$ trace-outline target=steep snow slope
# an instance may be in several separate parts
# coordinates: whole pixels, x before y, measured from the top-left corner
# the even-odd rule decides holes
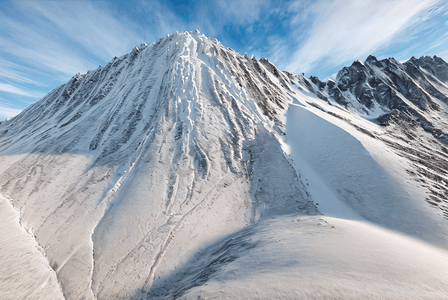
[[[330,80],[326,84],[313,76],[310,80],[298,78],[303,82],[303,90],[311,93],[321,100],[304,100],[314,106],[311,111],[353,135],[371,152],[375,153],[374,159],[382,163],[383,167],[396,174],[393,184],[398,184],[404,192],[398,192],[403,196],[408,192],[409,198],[424,199],[436,209],[443,218],[448,219],[448,147],[447,132],[448,117],[447,112],[448,92],[448,64],[437,57],[423,57],[419,59],[412,58],[403,65],[393,59],[378,60],[370,55],[364,63],[357,61],[347,68],[343,68],[338,74],[335,82]],[[386,146],[386,151],[380,151]],[[381,184],[383,190],[385,185]]]
[[[85,75],[76,76],[15,118],[1,125],[0,170],[1,193],[10,197],[12,203],[21,213],[21,222],[45,251],[51,266],[56,272],[66,298],[74,299],[99,297],[103,299],[136,297],[150,289],[156,272],[169,272],[198,249],[256,222],[264,210],[274,210],[289,203],[301,203],[296,211],[317,212],[312,202],[302,195],[303,188],[283,154],[275,136],[282,126],[279,118],[288,105],[285,90],[287,77],[267,61],[244,57],[199,34],[182,33],[162,39],[155,44],[134,49],[131,53]],[[264,192],[262,179],[255,181],[253,166],[266,155],[282,169],[271,171],[280,184]],[[178,251],[169,263],[159,264],[171,247]],[[268,195],[277,190],[280,197],[272,202]],[[272,144],[272,149],[265,151],[262,144]]]
[[[55,274],[51,268],[33,237],[28,234],[20,225],[19,220],[19,214],[10,204],[7,199],[0,195],[0,218],[1,222],[0,239],[0,259],[1,263],[0,274],[0,299],[64,299]]]
[[[292,101],[286,114],[286,136],[282,136],[280,141],[306,190],[324,216],[311,216],[285,211],[281,214],[265,213],[259,222],[196,254],[182,268],[160,278],[154,285],[147,299],[245,298],[268,299],[444,299],[448,297],[448,233],[442,201],[447,201],[440,194],[442,206],[435,208],[426,201],[432,193],[431,189],[438,184],[446,185],[445,177],[440,177],[437,181],[430,177],[415,178],[420,167],[402,153],[412,145],[412,140],[396,139],[401,130],[408,130],[404,124],[384,127],[375,118],[384,119],[377,111],[390,109],[375,102],[376,108],[357,110],[361,105],[356,96],[351,95],[349,105],[343,106],[329,95],[324,100],[317,85],[302,76],[291,76],[291,91],[288,95]],[[433,140],[430,133],[421,135],[419,142],[426,147],[435,151],[434,157],[445,145]],[[438,168],[431,168],[433,161],[428,159],[419,161],[431,172],[441,175]],[[443,112],[424,111],[428,117],[444,117]],[[403,146],[400,153],[393,142]]]
[[[358,221],[351,221],[321,216],[311,217],[292,213],[263,218],[255,225],[232,236],[225,241],[216,244],[200,252],[185,265],[165,278],[159,279],[165,284],[155,285],[146,299],[293,299],[443,299],[447,298],[448,252],[409,237]]]
[[[320,103],[317,97],[304,96],[297,98],[303,105],[291,105],[287,114],[286,134],[290,148],[290,154],[298,170],[306,173],[307,168],[315,172],[319,182],[309,182],[309,189],[314,200],[319,203],[319,208],[322,213],[331,216],[335,209],[343,207],[341,204],[325,209],[332,204],[317,200],[313,189],[321,192],[324,186],[330,188],[328,194],[336,196],[337,201],[341,201],[363,219],[384,227],[404,233],[446,248],[448,240],[446,224],[441,212],[432,208],[425,200],[430,191],[413,180],[409,173],[414,167],[412,162],[402,158],[395,153],[393,148],[389,147],[379,138],[388,136],[381,127],[366,120],[359,119],[343,111],[337,112],[344,120],[322,111],[327,108],[330,113],[332,108],[326,103]],[[375,134],[368,135],[356,129],[359,128]],[[346,214],[342,218],[357,219]],[[320,104],[321,110],[314,106]],[[331,199],[329,195],[324,199]],[[348,122],[357,126],[353,127]]]
[[[340,72],[335,81],[325,83],[280,71],[266,59],[247,58],[200,34],[187,32],[166,37],[151,45],[144,45],[96,70],[76,76],[15,118],[0,124],[0,191],[20,213],[20,223],[39,244],[56,275],[66,299],[148,299],[213,297],[260,298],[323,298],[351,299],[378,298],[447,298],[448,226],[443,217],[446,210],[446,164],[444,131],[446,94],[445,64],[437,59],[423,58],[406,67],[392,60],[360,63]],[[0,282],[1,291],[14,289],[8,282]],[[57,294],[59,286],[53,284],[53,292]]]

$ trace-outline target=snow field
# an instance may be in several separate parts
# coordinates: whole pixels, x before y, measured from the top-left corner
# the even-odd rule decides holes
[[[0,194],[0,219],[2,222],[0,233],[0,298],[5,300],[10,299],[64,299],[62,292],[55,273],[51,268],[47,259],[44,255],[43,250],[29,233],[20,225],[19,220],[20,214],[13,208],[8,199]]]

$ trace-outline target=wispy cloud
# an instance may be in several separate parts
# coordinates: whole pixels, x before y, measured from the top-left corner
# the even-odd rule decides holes
[[[26,23],[19,21],[15,17],[5,13],[0,13],[3,28],[11,34],[0,36],[0,48],[5,52],[21,59],[32,65],[39,66],[70,75],[95,67],[95,62],[112,60],[113,56],[127,53],[136,45],[144,40],[128,29],[110,14],[106,7],[99,8],[88,2],[71,1],[63,2],[49,2],[40,2],[40,5],[31,5],[26,2],[16,2],[15,13],[20,14],[20,20],[27,19]]]
[[[188,26],[187,22],[183,19],[162,1],[163,2],[155,1],[140,1],[138,6],[139,12],[146,16],[145,18],[145,22],[147,33],[147,39],[155,40],[168,34],[172,34],[179,31],[187,30]]]
[[[26,63],[26,65],[34,65],[34,66],[60,72],[64,74],[76,74],[78,71],[87,69],[91,63],[69,47],[62,41],[59,40],[56,35],[52,38],[46,37],[38,31],[40,27],[26,26],[16,21],[9,18],[4,14],[0,13],[2,20],[3,28],[7,28],[12,36],[0,36],[0,49],[9,55],[14,56]]]
[[[144,41],[137,32],[141,27],[114,8],[109,3],[101,1],[87,1],[40,1],[35,3],[28,1],[5,1],[0,3],[0,91],[11,95],[3,97],[8,98],[14,108],[18,108],[24,99],[16,96],[40,98],[52,88],[64,82],[69,78],[79,72],[85,72],[109,61],[114,57],[127,53],[133,48]]]
[[[9,108],[1,105],[0,106],[0,121],[4,120],[8,118],[11,118],[17,115],[22,111],[18,109]]]
[[[76,43],[94,55],[104,60],[109,61],[113,56],[124,54],[128,52],[139,43],[143,43],[143,39],[134,32],[127,28],[131,22],[122,18],[122,22],[115,18],[107,6],[99,6],[100,2],[95,6],[89,2],[79,2],[65,1],[63,2],[49,2],[39,6],[34,6],[34,13],[39,14],[45,21],[49,21],[51,25],[57,27],[61,33],[64,33],[68,39]]]
[[[448,62],[448,50],[441,52],[436,55],[440,57],[443,59],[447,62]]]
[[[24,91],[24,90],[10,84],[8,84],[0,83],[0,92],[4,92],[28,97],[40,98],[44,96],[46,94],[38,93],[32,93]]]
[[[325,59],[325,64],[338,64],[365,56],[392,43],[398,34],[416,22],[421,22],[424,18],[424,12],[439,1],[435,0],[423,1],[401,1],[397,0],[385,1],[368,0],[364,1],[350,0],[335,0],[333,1],[319,1],[313,7],[316,17],[311,28],[308,32],[308,37],[299,47],[292,57],[291,63],[286,66],[287,70],[294,72],[306,72]]]
[[[9,79],[12,81],[30,84],[36,86],[42,86],[47,87],[47,85],[43,83],[27,78],[25,74],[29,72],[39,73],[39,71],[37,70],[15,64],[11,62],[3,61],[5,60],[0,60],[0,78],[4,78]]]
[[[270,10],[274,9],[271,5],[271,1],[267,0],[254,0],[250,1],[238,0],[218,0],[217,3],[218,7],[220,10],[221,15],[225,16],[227,21],[231,20],[233,24],[244,25],[259,20],[264,9],[268,8]]]
[[[44,84],[43,84],[25,77],[17,73],[15,73],[11,70],[6,70],[0,67],[0,78],[5,78],[9,79],[13,81],[21,82],[31,84],[37,86],[48,86]]]

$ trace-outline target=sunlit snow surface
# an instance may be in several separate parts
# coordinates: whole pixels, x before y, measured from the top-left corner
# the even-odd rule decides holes
[[[307,216],[285,211],[280,214],[265,213],[259,222],[227,240],[201,252],[175,274],[162,280],[168,281],[161,287],[156,286],[149,298],[179,297],[189,299],[203,298],[308,299],[444,299],[448,296],[448,252],[446,248],[446,230],[442,219],[434,218],[434,211],[426,208],[425,204],[418,201],[424,191],[401,182],[406,173],[398,157],[363,135],[340,123],[308,103],[316,102],[322,105],[320,100],[305,91],[297,90],[286,114],[286,138],[279,137],[291,162],[323,216]],[[365,126],[375,126],[360,118],[352,122],[360,122]]]
[[[440,212],[426,202],[428,187],[416,183],[409,174],[417,167],[385,143],[389,139],[399,143],[390,133],[370,120],[384,110],[376,105],[370,112],[370,118],[363,112],[345,109],[336,103],[323,101],[304,82],[305,78],[281,72],[268,61],[243,56],[196,32],[175,34],[150,45],[144,45],[102,67],[85,75],[77,76],[16,117],[0,125],[0,187],[1,223],[0,244],[1,265],[0,298],[58,299],[63,292],[65,299],[213,299],[217,298],[258,299],[448,299],[448,227]]]
[[[0,299],[64,299],[54,271],[50,267],[47,260],[44,256],[43,251],[36,242],[33,237],[20,226],[19,219],[19,214],[10,204],[7,198],[0,195],[0,218],[1,222],[0,239]]]

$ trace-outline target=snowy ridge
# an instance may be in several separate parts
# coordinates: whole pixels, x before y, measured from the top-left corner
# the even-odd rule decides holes
[[[438,208],[444,218],[448,220],[448,167],[447,160],[448,149],[447,130],[448,120],[447,116],[448,90],[447,78],[448,70],[448,64],[438,57],[429,57],[413,58],[402,64],[392,58],[379,61],[374,56],[369,56],[364,64],[358,61],[338,72],[335,82],[324,83],[315,77],[298,79],[304,84],[304,88],[309,90],[321,100],[314,103],[330,114],[355,126],[357,130],[383,142],[401,157],[405,157],[409,164],[406,168],[408,174],[415,184],[425,186],[427,193],[423,198],[431,205]],[[360,122],[353,118],[357,115],[361,116],[371,122]],[[372,126],[373,122],[382,126]],[[352,113],[347,115],[347,110]]]
[[[446,121],[445,105],[448,90],[445,63],[437,58],[412,59],[404,65],[393,60],[379,61],[370,56],[365,63],[356,62],[325,83],[314,77],[309,79],[280,71],[266,59],[243,56],[196,31],[169,35],[150,45],[144,44],[105,66],[76,76],[12,119],[0,124],[0,194],[9,196],[12,204],[21,214],[21,223],[42,247],[66,299],[166,299],[207,297],[315,299],[406,298],[434,299],[447,297],[448,259],[448,229],[445,190],[447,186],[444,125]],[[18,297],[9,285],[5,287],[11,297]],[[417,92],[405,93],[410,88]]]

